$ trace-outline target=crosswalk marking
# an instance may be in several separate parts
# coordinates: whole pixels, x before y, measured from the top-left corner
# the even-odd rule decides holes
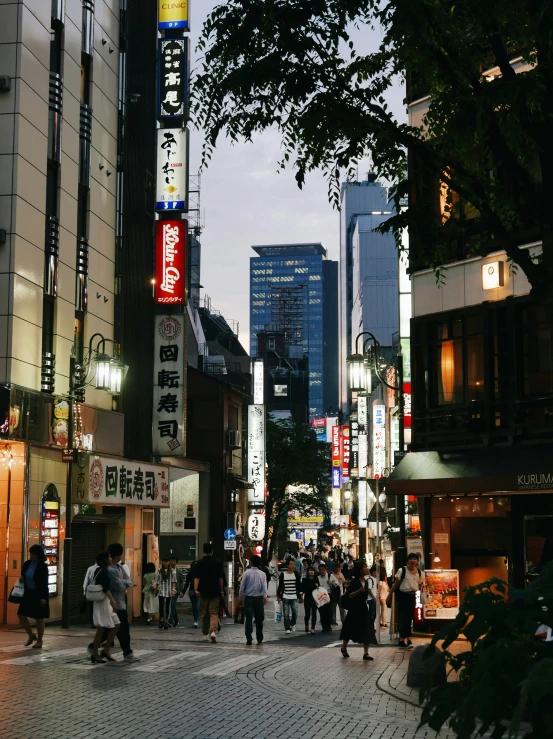
[[[211,676],[224,676],[236,671],[244,666],[266,659],[266,655],[243,655],[222,662],[214,666],[208,667],[193,673],[194,675]]]
[[[70,656],[83,654],[83,647],[78,647],[78,648],[58,650],[56,651],[41,651],[35,650],[39,653],[28,656],[9,659],[0,661],[0,665],[26,665],[36,663],[51,661],[52,658],[62,656]]]
[[[136,671],[153,673],[162,671],[171,667],[175,663],[182,659],[190,659],[192,660],[201,658],[204,655],[213,653],[203,650],[201,651],[184,651],[166,658],[147,665],[141,665],[133,668],[133,672]]]
[[[88,662],[82,663],[67,664],[66,667],[70,669],[83,670],[89,670],[97,668],[98,666],[89,661]],[[133,650],[133,655],[138,658],[144,655],[151,654],[156,650]],[[120,665],[124,664],[130,666],[132,665],[132,661],[125,660],[121,657],[114,656],[116,662]],[[90,656],[88,656],[87,660],[90,660]],[[114,663],[105,663],[111,665]]]

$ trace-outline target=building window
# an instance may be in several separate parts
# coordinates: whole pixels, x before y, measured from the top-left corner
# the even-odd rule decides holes
[[[274,336],[271,336],[267,338],[267,349],[271,351],[274,351],[276,347],[276,341]]]

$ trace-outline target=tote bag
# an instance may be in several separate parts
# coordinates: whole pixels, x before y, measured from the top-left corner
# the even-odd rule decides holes
[[[313,591],[312,596],[317,608],[319,608],[329,603],[330,601],[330,597],[327,591],[323,587],[318,587]]]
[[[17,604],[21,603],[24,593],[24,584],[22,579],[20,578],[15,584],[8,598],[9,602]]]

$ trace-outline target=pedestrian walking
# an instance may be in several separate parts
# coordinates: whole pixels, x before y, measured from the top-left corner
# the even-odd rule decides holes
[[[319,587],[319,580],[313,567],[309,566],[307,570],[306,576],[302,579],[301,588],[304,598],[305,633],[308,633],[310,619],[311,621],[311,634],[315,634],[315,628],[318,610],[312,595],[314,590]]]
[[[156,593],[158,597],[160,618],[159,629],[168,630],[171,606],[172,599],[176,592],[176,572],[171,568],[169,556],[163,556],[161,566],[156,576]]]
[[[219,613],[220,597],[224,595],[224,574],[222,565],[213,555],[214,550],[212,543],[204,543],[203,548],[204,557],[197,563],[194,574],[194,592],[200,599],[200,604],[202,619],[202,625],[203,641],[210,641],[216,643],[219,620]]]
[[[197,561],[193,561],[191,564],[186,577],[183,593],[184,595],[188,590],[193,614],[193,627],[197,629],[200,618],[200,599],[196,594],[194,590],[194,576]]]
[[[408,555],[406,567],[401,567],[396,573],[394,582],[392,586],[391,593],[395,593],[396,601],[398,608],[399,642],[398,647],[407,649],[412,648],[412,643],[411,639],[412,631],[412,624],[416,603],[416,592],[420,590],[424,583],[421,571],[418,566],[419,560],[419,556],[415,552]]]
[[[175,555],[171,555],[170,562],[171,568],[174,572],[176,576],[176,590],[171,600],[171,606],[169,622],[171,626],[175,628],[179,626],[179,620],[177,610],[177,602],[179,597],[183,597],[186,577],[182,569],[178,567],[178,560]]]
[[[43,648],[43,640],[45,625],[45,619],[50,616],[49,607],[48,572],[44,550],[37,544],[30,547],[29,552],[30,558],[24,562],[21,574],[24,590],[18,609],[19,622],[29,636],[25,646],[29,646],[36,642],[32,648],[39,649]],[[29,618],[35,619],[37,634],[34,634],[29,622]]]
[[[282,603],[284,625],[285,633],[295,632],[298,612],[298,603],[302,601],[301,590],[301,579],[295,568],[295,563],[292,558],[288,560],[286,572],[280,573],[277,591],[277,600]]]
[[[94,628],[93,617],[93,602],[86,600],[86,591],[87,587],[93,580],[97,570],[98,570],[98,565],[93,563],[87,570],[83,583],[83,595],[85,598],[86,605],[89,617],[89,620],[91,628]]]
[[[325,563],[321,561],[319,565],[318,576],[319,586],[326,590],[332,602],[332,591],[333,587],[339,588],[339,584],[334,575],[328,574]],[[322,630],[323,633],[328,633],[332,631],[331,625],[332,619],[331,601],[319,607],[319,612]]]
[[[120,625],[117,631],[117,637],[125,659],[132,659],[132,655],[133,651],[131,647],[130,627],[128,619],[126,591],[134,585],[129,576],[129,570],[120,562],[123,554],[123,546],[119,543],[113,543],[108,546],[108,552],[111,558],[111,562],[108,567],[108,572],[110,580],[110,591],[117,605],[116,610]],[[107,633],[105,638],[107,641]]]
[[[246,642],[248,646],[252,645],[253,629],[253,620],[255,617],[257,643],[261,644],[263,640],[264,606],[267,601],[267,584],[264,572],[260,570],[261,564],[261,558],[257,555],[252,555],[250,559],[251,566],[244,573],[242,577],[239,592],[240,599],[244,606],[245,612],[245,628]]]
[[[338,583],[340,588],[338,602],[331,602],[332,607],[332,620],[336,622],[336,614],[337,608],[339,608],[341,623],[344,623],[346,612],[341,604],[341,597],[345,590],[345,578],[341,570],[342,566],[340,562],[336,562],[335,566],[334,577]]]
[[[378,591],[380,606],[380,624],[381,628],[387,628],[388,625],[387,620],[387,612],[388,610],[386,602],[390,592],[390,590],[387,579],[386,572],[382,573],[382,570],[380,573],[380,580],[378,584]]]
[[[369,614],[374,627],[376,622],[377,614],[378,595],[377,572],[377,567],[374,563],[370,568],[367,582],[368,594],[367,603]]]
[[[363,660],[374,660],[369,654],[369,646],[376,643],[374,624],[371,620],[367,606],[368,590],[368,584],[365,580],[368,573],[368,566],[362,562],[356,562],[352,579],[346,591],[347,613],[340,635],[342,642],[341,652],[344,658],[350,658],[347,649],[349,641],[363,644],[364,651]]]
[[[143,579],[143,587],[142,592],[144,596],[143,609],[147,619],[147,623],[151,624],[154,619],[155,615],[159,613],[159,603],[156,594],[156,570],[154,562],[150,562],[145,565]]]
[[[115,637],[120,626],[120,620],[117,614],[118,605],[110,590],[111,580],[108,569],[112,562],[110,554],[106,551],[98,554],[96,558],[97,569],[91,584],[102,586],[103,599],[93,601],[93,617],[96,630],[95,637],[91,647],[91,662],[95,664],[115,661],[110,652]],[[100,644],[105,640],[103,651],[99,654]]]

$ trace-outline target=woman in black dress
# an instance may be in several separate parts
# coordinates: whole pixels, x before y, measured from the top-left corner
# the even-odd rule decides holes
[[[43,645],[44,620],[50,616],[49,609],[48,572],[44,550],[38,545],[32,545],[29,550],[30,558],[23,565],[21,578],[24,584],[24,594],[18,609],[19,620],[28,635],[28,639],[24,646],[29,646],[36,641],[32,648],[41,649]],[[28,618],[36,619],[37,637],[32,631]]]
[[[369,644],[377,644],[373,622],[371,620],[367,606],[368,590],[365,579],[368,574],[368,566],[362,562],[356,562],[353,571],[353,577],[346,591],[348,611],[341,632],[342,646],[341,651],[344,658],[348,658],[347,646],[350,640],[356,643],[362,643],[364,648],[363,660],[374,660],[369,654]]]
[[[317,607],[312,595],[313,591],[320,585],[314,569],[312,566],[308,566],[306,577],[302,579],[300,590],[304,595],[305,630],[308,634],[310,617],[311,615],[311,634],[315,634],[315,628],[317,616]]]

